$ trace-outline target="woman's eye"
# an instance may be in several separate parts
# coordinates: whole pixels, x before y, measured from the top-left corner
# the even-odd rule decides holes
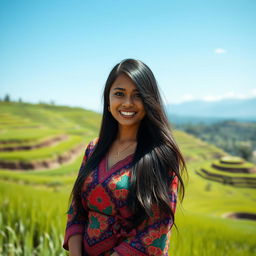
[[[140,93],[136,93],[135,96],[136,97],[141,98],[141,94]]]
[[[123,96],[124,94],[121,92],[117,92],[113,95],[119,96]]]

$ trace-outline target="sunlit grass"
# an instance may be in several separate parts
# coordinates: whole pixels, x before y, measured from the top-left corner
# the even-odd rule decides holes
[[[256,252],[255,234],[256,227],[256,223],[252,221],[243,221],[211,217],[200,214],[183,213],[178,212],[176,216],[178,229],[179,233],[173,227],[170,243],[170,255],[183,256],[189,255],[190,256],[228,256],[226,255],[238,256],[242,255],[247,256],[253,256]]]
[[[67,197],[65,193],[49,191],[45,189],[38,189],[28,186],[0,181],[0,204],[1,208],[0,219],[0,255],[6,256],[17,255],[28,256],[35,255],[65,255],[64,251],[61,246],[63,239],[63,234],[65,226],[67,202]]]

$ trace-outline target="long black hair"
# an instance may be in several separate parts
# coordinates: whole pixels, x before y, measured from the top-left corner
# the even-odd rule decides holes
[[[163,107],[163,103],[160,95],[155,77],[149,67],[141,61],[133,59],[126,59],[114,66],[107,79],[104,90],[103,96],[104,100],[103,115],[98,142],[93,152],[80,172],[74,185],[71,195],[78,213],[82,211],[81,194],[82,185],[85,179],[98,165],[116,138],[118,131],[118,124],[108,109],[110,89],[117,77],[122,74],[127,75],[137,87],[142,99],[146,114],[140,124],[137,134],[137,147],[134,156],[131,171],[130,184],[130,188],[128,196],[128,205],[136,218],[134,224],[139,224],[146,217],[151,215],[152,206],[156,204],[161,212],[172,216],[174,223],[174,214],[170,205],[170,185],[173,177],[177,175],[179,182],[179,192],[182,201],[184,196],[184,184],[182,178],[182,171],[186,169],[185,161],[174,139]]]

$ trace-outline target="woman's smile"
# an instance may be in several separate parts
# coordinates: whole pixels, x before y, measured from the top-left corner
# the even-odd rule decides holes
[[[133,118],[136,114],[136,112],[121,111],[118,112],[125,118]]]

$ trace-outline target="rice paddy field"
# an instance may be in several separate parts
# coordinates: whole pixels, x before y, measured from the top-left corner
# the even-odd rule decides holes
[[[63,236],[66,223],[66,214],[69,196],[80,165],[85,147],[88,142],[97,136],[101,117],[99,114],[79,108],[73,108],[40,104],[36,105],[21,103],[0,103],[0,255],[7,256],[25,255],[23,256],[55,256],[68,255],[62,247]],[[221,150],[181,131],[174,131],[174,135],[187,160],[188,178],[184,177],[186,181],[186,193],[184,201],[178,204],[176,215],[176,223],[178,230],[173,227],[170,242],[169,255],[182,256],[221,256],[256,255],[256,220],[223,218],[224,214],[236,212],[256,213],[256,189],[248,187],[237,187],[210,180],[200,176],[196,172],[205,166],[209,166],[223,156],[228,155]]]

